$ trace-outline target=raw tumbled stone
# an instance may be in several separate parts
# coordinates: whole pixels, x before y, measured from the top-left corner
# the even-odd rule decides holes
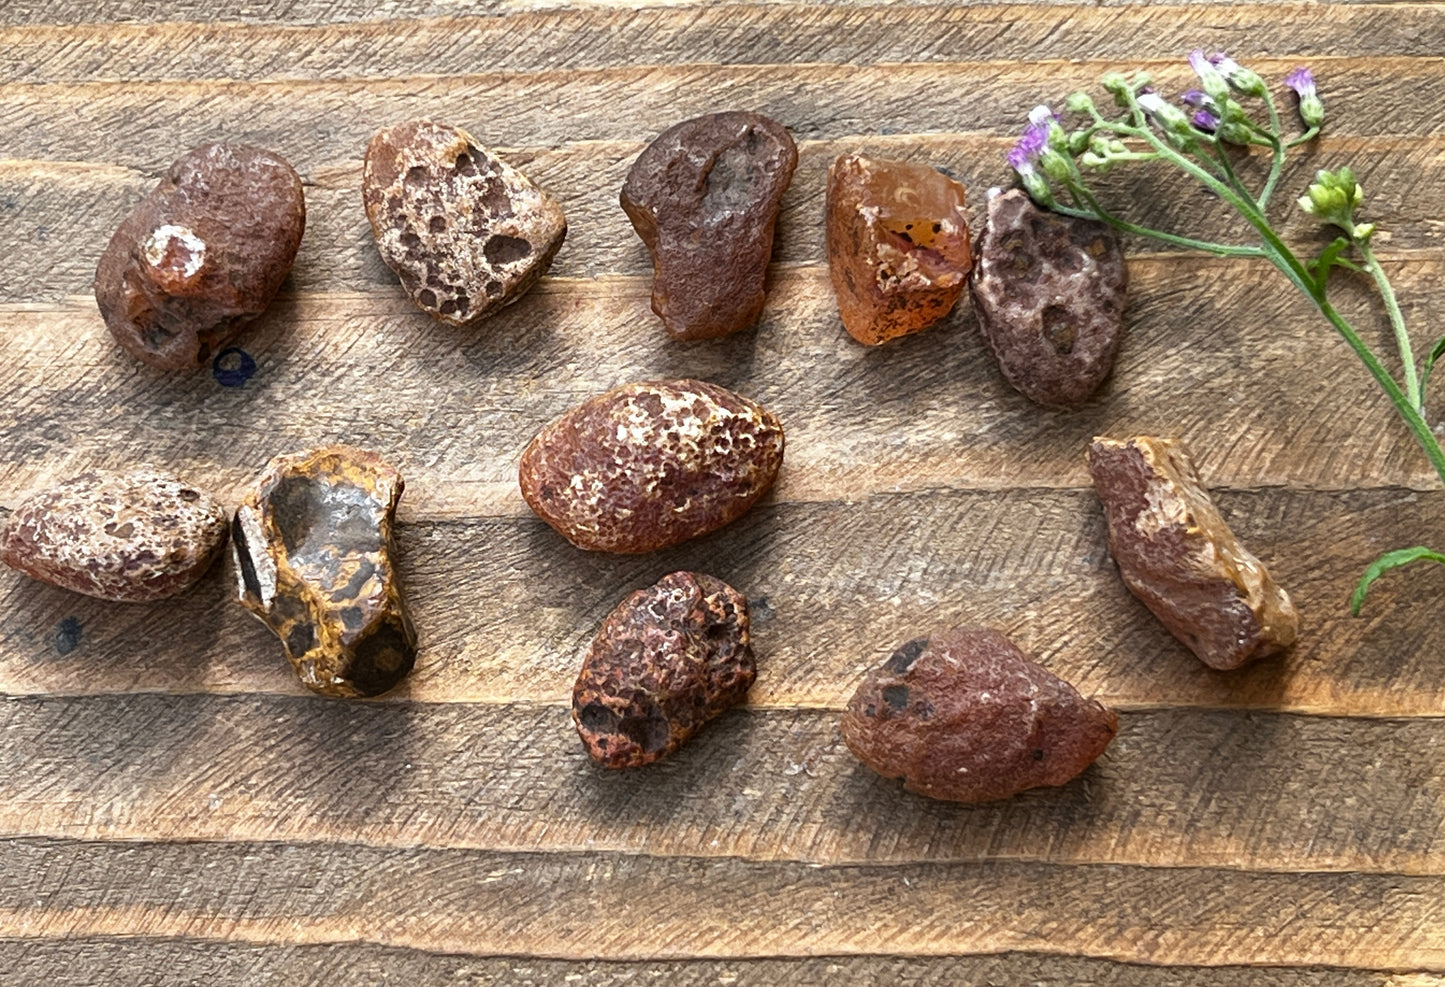
[[[1031,787],[1065,785],[1099,757],[1117,732],[1117,716],[1098,702],[1082,697],[1072,686],[1034,662],[1000,632],[974,626],[908,642],[866,677],[849,703],[841,724],[846,745],[863,763],[886,778],[903,778],[907,790],[938,799],[976,803],[1005,798]]]
[[[395,509],[405,486],[399,473],[373,452],[337,445],[276,458],[237,511],[232,524],[232,553],[236,566],[240,602],[278,635],[297,676],[309,689],[325,695],[347,697],[380,695],[396,685],[413,667],[417,640],[396,571],[393,534]]]
[[[182,369],[205,364],[270,305],[291,268],[305,229],[305,206],[300,178],[286,161],[272,152],[244,145],[208,144],[192,149],[175,162],[160,183],[117,228],[98,264],[94,294],[106,325],[120,345],[135,358],[163,369]]]
[[[422,120],[383,129],[372,138],[364,160],[363,199],[380,254],[418,307],[442,322],[458,326],[472,322],[516,301],[546,272],[565,237],[567,226],[561,206],[520,172],[458,128]]]
[[[837,158],[829,170],[826,211],[827,247],[830,272],[844,326],[858,342],[873,345],[931,327],[948,314],[962,294],[972,262],[964,186],[929,166],[850,155]]]
[[[1111,372],[1121,335],[1127,299],[1127,265],[1116,238],[1107,225],[1039,209],[1023,191],[1016,189],[1005,192],[989,191],[986,225],[977,248],[970,288],[979,323],[1006,379],[1025,396],[1042,405],[1067,408],[1083,404],[1096,392]]]
[[[751,326],[762,312],[777,215],[797,162],[797,150],[785,127],[766,117],[749,112],[723,112],[684,121],[663,132],[633,163],[621,193],[621,204],[654,259],[653,307],[674,339],[718,338]]]
[[[784,434],[778,419],[757,404],[722,387],[685,379],[626,385],[593,398],[543,428],[523,452],[519,473],[521,492],[532,510],[579,548],[609,552],[640,553],[671,546],[722,527],[742,515],[772,487],[783,458]]]
[[[1092,478],[1105,511],[1110,549],[1125,584],[1174,636],[1214,669],[1232,669],[1283,650],[1296,640],[1299,616],[1287,593],[1277,585],[1260,560],[1243,547],[1218,512],[1195,471],[1186,446],[1180,440],[1139,436],[1124,440],[1096,438],[1087,453]]]
[[[573,691],[573,719],[590,757],[610,769],[647,765],[675,751],[711,719],[744,700],[757,670],[750,644],[747,600],[737,590],[708,575],[676,571],[649,588],[632,593],[608,616],[588,652]]]
[[[147,602],[173,596],[191,587],[209,568],[225,542],[227,526],[225,510],[204,493],[168,475],[142,470],[129,472],[89,471],[28,497],[14,510],[0,540],[0,561],[38,580],[101,599],[124,602]]]

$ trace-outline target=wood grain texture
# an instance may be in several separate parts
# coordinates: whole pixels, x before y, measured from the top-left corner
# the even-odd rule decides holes
[[[998,956],[757,959],[673,961],[591,961],[583,963],[529,958],[490,958],[357,943],[271,946],[188,939],[118,938],[0,941],[0,963],[21,983],[40,982],[60,967],[71,971],[75,987],[192,987],[197,983],[261,984],[291,987],[375,987],[379,983],[446,984],[462,987],[549,987],[561,983],[583,987],[638,987],[645,984],[675,987],[864,987],[884,983],[901,987],[955,987],[959,984],[1028,984],[1037,987],[1342,987],[1440,987],[1445,981],[1429,974],[1394,974],[1322,968],[1158,967],[1035,953],[1011,953]]]
[[[1164,965],[1207,957],[1210,965],[1309,965],[1428,970],[1445,969],[1445,950],[1435,932],[1445,907],[1445,878],[1367,874],[1272,874],[1218,870],[1049,865],[1023,862],[826,867],[687,857],[492,852],[269,844],[61,844],[10,840],[0,856],[0,878],[16,890],[17,906],[0,910],[0,927],[21,924],[36,939],[112,936],[142,927],[157,935],[275,944],[373,943],[439,952],[524,955],[588,961],[603,953],[618,959],[738,958],[740,951],[776,957],[983,954],[1026,950]]]
[[[1328,239],[1290,200],[1316,169],[1350,163],[1362,177],[1379,248],[1423,347],[1445,307],[1445,8],[1434,3],[1059,2],[909,3],[473,0],[7,0],[0,16],[0,521],[25,491],[91,467],[154,463],[236,502],[272,455],[333,440],[375,447],[404,470],[400,559],[422,639],[416,674],[383,700],[343,704],[304,693],[268,632],[233,603],[228,565],[165,606],[110,606],[0,572],[0,983],[98,984],[955,984],[1445,987],[1445,635],[1436,620],[1445,567],[1384,579],[1359,620],[1343,604],[1367,560],[1445,529],[1445,492],[1354,358],[1272,268],[1131,242],[1130,324],[1115,375],[1099,399],[1073,414],[1036,409],[1003,383],[966,305],[937,330],[866,351],[841,331],[823,261],[823,178],[835,155],[856,152],[930,162],[968,184],[975,217],[1027,112],[1126,64],[1144,63],[1167,94],[1189,86],[1188,47],[1226,48],[1273,78],[1307,60],[1329,107],[1328,132],[1288,169],[1273,213],[1290,241],[1317,248]],[[95,261],[112,230],[181,151],[215,138],[260,143],[289,157],[307,181],[308,233],[274,309],[240,340],[259,368],[243,388],[222,387],[211,374],[164,375],[127,361],[109,341],[89,296]],[[790,443],[781,481],[768,501],[728,530],[650,557],[612,558],[577,552],[527,511],[514,485],[518,453],[541,425],[584,397],[630,379],[699,375],[759,399],[783,418]],[[1001,627],[1051,669],[1121,710],[1121,734],[1100,762],[1070,785],[983,807],[948,806],[905,794],[852,761],[837,732],[838,712],[865,671],[908,637],[967,622]],[[562,200],[571,230],[550,276],[525,300],[473,331],[444,330],[413,309],[377,256],[359,202],[360,154],[377,126],[422,114],[467,127]],[[783,204],[769,304],[758,329],[713,344],[669,344],[648,304],[650,260],[616,203],[627,167],[657,131],[684,117],[735,106],[781,119],[800,141],[800,167]],[[1232,675],[1204,669],[1119,584],[1081,455],[1090,437],[1144,432],[1187,438],[1226,518],[1297,599],[1304,638],[1284,657]],[[670,760],[642,773],[605,774],[585,760],[567,703],[582,650],[621,595],[679,567],[711,571],[750,595],[761,676],[749,699]],[[1148,168],[1111,175],[1105,197],[1150,224],[1223,239],[1240,232],[1212,200]],[[1376,340],[1385,326],[1366,284],[1341,276],[1333,297]]]
[[[135,697],[11,698],[0,705],[7,743],[27,752],[32,771],[0,781],[0,837],[32,835],[94,840],[266,841],[311,846],[316,854],[341,853],[336,844],[469,849],[558,855],[608,852],[791,862],[830,867],[978,864],[1004,859],[1064,865],[1111,864],[1156,868],[1203,866],[1252,872],[1382,874],[1445,878],[1445,785],[1436,768],[1445,752],[1445,720],[1382,721],[1175,709],[1124,714],[1118,739],[1090,770],[1068,785],[982,806],[957,806],[906,794],[853,761],[842,743],[834,710],[745,710],[722,718],[653,772],[610,773],[591,764],[580,746],[566,706],[343,704],[301,697]]]

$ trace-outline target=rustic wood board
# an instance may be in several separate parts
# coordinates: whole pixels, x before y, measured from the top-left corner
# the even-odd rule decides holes
[[[152,607],[105,605],[0,572],[0,982],[22,984],[825,984],[1445,985],[1445,634],[1436,619],[1445,570],[1387,581],[1360,620],[1343,603],[1365,561],[1445,527],[1445,493],[1352,357],[1270,268],[1133,244],[1130,331],[1108,392],[1069,415],[1036,409],[1001,382],[966,305],[936,331],[866,352],[840,331],[822,259],[822,178],[833,155],[858,149],[946,166],[974,191],[1007,181],[1001,157],[1027,108],[1139,61],[1177,87],[1188,47],[1225,47],[1275,76],[1307,59],[1330,107],[1329,133],[1286,177],[1291,193],[1315,168],[1350,162],[1362,176],[1408,316],[1423,336],[1445,304],[1445,6],[1426,3],[986,3],[969,5],[407,0],[6,0],[0,22],[0,515],[28,489],[95,465],[160,464],[235,500],[273,454],[333,440],[377,448],[408,476],[399,541],[423,646],[415,676],[381,701],[341,704],[304,693],[268,632],[233,604],[225,566],[180,600]],[[284,295],[242,342],[259,369],[242,388],[136,366],[111,345],[88,294],[95,260],[116,223],[187,146],[217,138],[255,142],[285,153],[307,180],[308,232]],[[687,373],[755,395],[786,421],[789,457],[775,494],[731,529],[642,559],[580,554],[528,513],[514,486],[517,455],[539,426],[582,397],[626,380]],[[909,636],[968,621],[1003,627],[1053,669],[1121,710],[1121,735],[1099,764],[1070,786],[971,809],[909,797],[853,763],[836,732],[837,713],[864,670]],[[524,301],[474,332],[444,330],[411,309],[373,249],[359,202],[360,153],[376,125],[418,114],[456,122],[503,151],[562,199],[572,228],[551,275]],[[666,123],[723,107],[758,109],[786,122],[800,141],[801,166],[784,203],[770,303],[756,331],[711,344],[668,344],[648,308],[649,262],[615,201],[630,160]],[[1238,533],[1277,570],[1304,612],[1305,637],[1289,656],[1231,676],[1208,671],[1186,654],[1118,584],[1081,457],[1092,434],[1182,434]],[[580,653],[621,593],[682,566],[716,573],[753,598],[761,675],[750,702],[656,769],[615,777],[591,768],[573,736],[566,703]],[[1132,173],[1110,187],[1153,221],[1226,234],[1229,225],[1205,196]],[[1342,304],[1378,329],[1368,292],[1343,283]],[[1319,239],[1298,211],[1280,209],[1291,237]]]

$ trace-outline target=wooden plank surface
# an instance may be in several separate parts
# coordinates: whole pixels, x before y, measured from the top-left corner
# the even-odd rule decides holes
[[[1036,409],[1001,382],[966,303],[938,330],[869,351],[839,328],[823,259],[823,176],[834,155],[858,150],[942,165],[968,185],[975,214],[1026,111],[1127,64],[1145,63],[1170,90],[1187,83],[1186,49],[1223,46],[1275,76],[1308,59],[1330,109],[1329,133],[1287,172],[1278,219],[1291,240],[1325,242],[1288,200],[1316,168],[1349,163],[1363,176],[1382,254],[1423,342],[1445,304],[1445,5],[1426,3],[1063,2],[942,4],[266,0],[157,4],[120,0],[8,0],[0,20],[0,517],[28,490],[92,466],[162,465],[235,502],[273,454],[337,439],[377,448],[407,475],[398,541],[423,647],[415,674],[391,695],[369,703],[326,702],[300,689],[269,633],[234,605],[224,565],[184,598],[156,606],[109,606],[0,572],[0,984],[973,984],[1442,986],[1445,975],[1445,634],[1435,620],[1445,569],[1388,580],[1356,620],[1343,603],[1367,560],[1445,528],[1445,492],[1354,359],[1270,267],[1130,243],[1130,326],[1114,377],[1098,400],[1071,414]],[[286,154],[307,181],[308,233],[281,298],[241,342],[259,368],[243,388],[136,366],[109,342],[88,291],[107,236],[181,150],[217,138],[258,142]],[[626,380],[688,374],[754,395],[784,419],[790,447],[776,492],[729,530],[650,557],[606,558],[575,551],[528,512],[514,486],[517,455],[539,426],[581,398]],[[1122,711],[1120,739],[1072,785],[978,808],[931,803],[871,776],[843,748],[836,717],[861,675],[902,640],[961,622],[1000,626],[1054,670]],[[525,300],[473,331],[437,327],[411,308],[375,252],[359,202],[360,154],[378,124],[423,113],[467,126],[560,197],[571,229],[551,275]],[[615,201],[632,158],[667,123],[727,106],[761,109],[800,139],[800,168],[783,204],[769,305],[757,330],[710,344],[667,343],[648,307],[650,261]],[[1235,530],[1273,567],[1301,606],[1305,634],[1285,657],[1232,675],[1209,671],[1188,655],[1118,583],[1081,456],[1090,436],[1182,434]],[[751,596],[761,674],[748,704],[650,771],[608,776],[589,766],[571,729],[567,700],[581,651],[622,593],[680,567],[714,572]],[[1157,224],[1223,237],[1236,229],[1206,196],[1137,171],[1112,177],[1106,193]],[[1341,306],[1382,329],[1366,285],[1340,282]]]

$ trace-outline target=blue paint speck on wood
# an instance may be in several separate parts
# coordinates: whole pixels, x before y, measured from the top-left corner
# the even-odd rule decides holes
[[[213,375],[217,382],[226,387],[241,387],[256,373],[257,365],[254,359],[243,350],[237,347],[228,347],[217,354],[213,361]]]
[[[59,622],[56,628],[54,638],[54,645],[57,653],[63,656],[75,651],[81,645],[82,635],[82,625],[76,617],[71,616],[65,618]]]

